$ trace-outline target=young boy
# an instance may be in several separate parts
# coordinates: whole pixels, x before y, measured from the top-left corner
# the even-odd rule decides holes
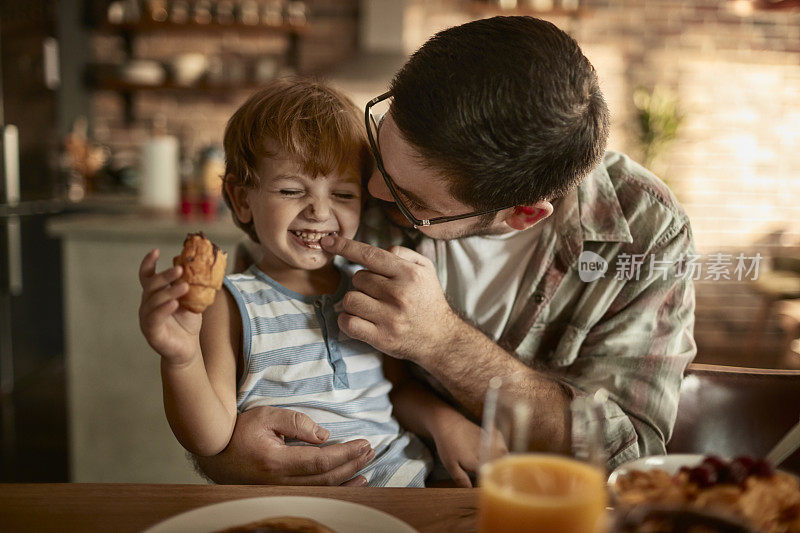
[[[350,285],[350,277],[334,265],[332,256],[321,249],[319,239],[334,232],[352,239],[358,227],[362,204],[362,187],[373,167],[358,110],[344,95],[322,84],[305,79],[279,79],[268,84],[238,109],[227,125],[224,141],[226,160],[224,196],[236,223],[258,244],[263,257],[245,272],[225,277],[224,288],[202,315],[180,308],[177,301],[189,288],[180,280],[181,266],[155,273],[158,250],[150,251],[140,266],[143,294],[140,312],[141,329],[150,344],[162,357],[162,376],[166,414],[173,432],[186,450],[199,455],[215,455],[229,443],[238,413],[263,404],[304,412],[329,433],[326,444],[361,438],[369,440],[375,457],[360,472],[371,486],[422,486],[431,466],[429,452],[416,436],[400,427],[393,415],[389,395],[392,386],[384,377],[380,352],[339,332],[337,321],[341,300]],[[433,441],[452,466],[453,477],[465,478],[462,468],[474,471],[477,461],[476,426],[427,391],[415,389],[412,394],[400,394],[394,407],[399,418]]]

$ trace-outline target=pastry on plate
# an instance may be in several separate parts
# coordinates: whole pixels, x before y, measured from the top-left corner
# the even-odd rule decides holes
[[[334,531],[320,523],[309,518],[290,516],[281,516],[279,517],[273,517],[219,531],[218,533],[335,533]]]

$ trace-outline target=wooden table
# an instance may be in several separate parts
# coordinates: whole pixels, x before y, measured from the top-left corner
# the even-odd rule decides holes
[[[305,496],[331,498],[367,505],[395,516],[422,532],[470,532],[476,529],[477,490],[473,489],[433,488],[417,489],[401,488],[300,487],[141,484],[0,484],[0,530],[13,532],[22,531],[46,532],[51,531],[112,531],[116,532],[139,531],[176,514],[195,508],[228,500],[267,496]]]

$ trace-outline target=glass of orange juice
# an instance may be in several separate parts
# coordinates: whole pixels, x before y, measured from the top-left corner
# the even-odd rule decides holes
[[[555,412],[556,407],[535,402],[525,395],[524,377],[514,375],[490,381],[484,410],[481,458],[478,527],[480,533],[500,532],[509,533],[600,533],[605,531],[606,487],[605,459],[601,444],[603,390],[587,398],[576,399],[560,413]],[[579,424],[556,446],[545,437],[550,434],[544,427],[558,420],[561,415],[569,422],[567,427]]]

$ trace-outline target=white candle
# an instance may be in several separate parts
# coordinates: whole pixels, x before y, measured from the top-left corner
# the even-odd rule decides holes
[[[171,136],[164,135],[151,138],[142,148],[140,199],[143,206],[162,209],[175,209],[179,203],[179,148],[177,138]]]
[[[3,148],[5,179],[5,199],[6,203],[12,206],[18,204],[20,200],[19,150],[19,135],[17,126],[10,124],[3,129]]]

